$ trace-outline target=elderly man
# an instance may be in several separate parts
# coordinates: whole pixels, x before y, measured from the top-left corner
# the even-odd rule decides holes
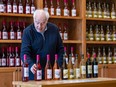
[[[33,17],[34,23],[33,23],[24,29],[23,34],[21,48],[21,57],[22,61],[24,61],[23,59],[23,55],[26,54],[27,56],[27,61],[29,65],[29,80],[33,80],[34,78],[34,74],[36,70],[36,55],[39,54],[40,56],[40,62],[42,69],[42,77],[44,80],[44,70],[46,63],[47,58],[46,57],[47,54],[50,54],[50,61],[52,66],[53,66],[55,58],[55,54],[58,54],[58,63],[60,67],[62,66],[62,62],[63,60],[62,56],[64,52],[63,44],[59,33],[58,27],[54,24],[48,22],[49,17],[49,13],[44,11],[45,10],[36,10],[33,15]]]

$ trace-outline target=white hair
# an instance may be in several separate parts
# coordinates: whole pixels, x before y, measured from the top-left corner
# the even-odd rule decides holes
[[[35,19],[37,14],[40,13],[38,14],[44,13],[46,17],[47,21],[49,18],[49,13],[48,12],[43,10],[44,9],[39,9],[35,10],[33,14],[33,18]]]

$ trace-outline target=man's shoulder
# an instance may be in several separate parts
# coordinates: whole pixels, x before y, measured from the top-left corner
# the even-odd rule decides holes
[[[48,28],[51,29],[58,30],[57,24],[56,26],[54,23],[48,22],[47,25]]]
[[[34,24],[31,24],[25,28],[24,31],[25,32],[29,32],[31,29],[32,31],[33,25]]]

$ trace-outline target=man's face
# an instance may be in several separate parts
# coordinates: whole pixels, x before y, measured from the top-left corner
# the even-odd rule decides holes
[[[46,18],[42,16],[39,16],[35,18],[34,21],[34,25],[37,30],[37,31],[42,32],[43,32],[46,26],[47,22]]]

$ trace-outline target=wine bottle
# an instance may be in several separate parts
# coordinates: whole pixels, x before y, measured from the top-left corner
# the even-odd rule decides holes
[[[19,14],[23,14],[23,5],[21,0],[19,0],[18,11]]]
[[[57,0],[57,4],[56,11],[56,16],[61,16],[61,11],[60,4],[60,0]]]
[[[77,13],[75,5],[75,0],[72,0],[72,7],[71,12],[71,16],[73,16],[73,17],[77,15],[76,11]]]
[[[55,15],[55,9],[53,4],[53,0],[50,0],[51,4],[50,9],[50,15],[53,15],[51,16]]]
[[[31,14],[33,14],[35,10],[34,0],[31,0]]]
[[[38,55],[36,55],[36,64],[37,68],[36,66],[36,71],[34,75],[34,79],[35,81],[39,81],[42,80],[42,70],[40,62],[40,56]]]
[[[67,52],[66,47],[64,47],[64,54],[66,61],[67,66],[68,64],[68,56],[66,50]]]
[[[7,67],[7,57],[5,51],[5,47],[2,47],[2,55],[1,62],[1,66],[5,67],[6,65]]]
[[[63,12],[63,16],[69,16],[69,11],[68,4],[67,0],[64,0],[64,7]]]
[[[18,6],[16,2],[16,0],[14,0],[13,3],[13,13],[17,13],[18,9],[17,11],[17,6]]]
[[[27,61],[27,56],[28,55],[24,54],[24,62],[22,66],[22,80],[23,82],[27,82],[29,79],[29,67]]]

